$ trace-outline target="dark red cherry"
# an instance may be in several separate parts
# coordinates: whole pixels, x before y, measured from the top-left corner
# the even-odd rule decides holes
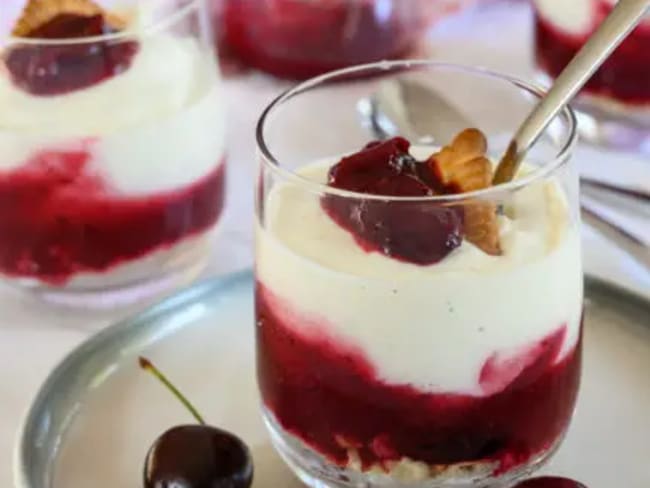
[[[173,427],[157,438],[147,453],[144,468],[144,488],[249,488],[252,483],[254,468],[251,454],[245,443],[236,435],[213,426],[207,425],[196,409],[189,401],[147,358],[139,357],[140,367],[156,376],[188,410],[196,419],[198,423]]]
[[[397,137],[386,141],[374,141],[368,144],[360,151],[344,158],[331,168],[329,174],[329,185],[333,187],[361,193],[390,196],[425,196],[443,192],[442,184],[438,182],[435,176],[425,164],[420,163],[409,154],[410,143],[405,138]]]
[[[583,484],[567,478],[557,477],[535,477],[521,482],[512,488],[588,488]]]
[[[432,264],[441,260],[462,242],[463,222],[462,208],[445,207],[431,202],[387,201],[329,195],[322,199],[322,206],[331,218],[354,236],[359,245],[367,251],[375,251],[397,259],[421,265]],[[410,143],[405,139],[399,137],[381,142],[373,142],[367,145],[359,152],[344,158],[330,169],[328,186],[355,192],[375,195],[415,197],[432,196],[443,192],[442,185],[424,163],[419,162],[408,153]]]
[[[81,42],[76,43],[19,43],[9,49],[3,58],[14,85],[31,94],[42,96],[63,94],[97,84],[123,72],[129,68],[138,48],[137,42],[128,40]],[[83,16],[76,14],[60,14],[31,32],[25,37],[37,39],[59,40],[98,36],[116,32],[106,22],[103,15]]]
[[[160,436],[151,447],[147,455],[144,470],[144,488],[247,488],[251,485],[253,476],[253,466],[248,448],[237,436],[218,428],[204,425],[194,424],[173,427]]]

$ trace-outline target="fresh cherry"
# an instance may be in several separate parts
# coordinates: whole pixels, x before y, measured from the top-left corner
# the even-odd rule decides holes
[[[121,73],[128,69],[138,49],[138,43],[130,40],[100,41],[87,42],[81,41],[70,43],[18,43],[4,55],[5,64],[14,84],[28,93],[39,96],[58,95],[95,85]],[[84,16],[76,14],[60,14],[23,37],[37,39],[60,40],[99,36],[116,32],[106,21],[103,15]]]
[[[322,198],[322,207],[334,221],[353,235],[361,247],[368,251],[375,251],[400,260],[423,265],[436,263],[461,244],[463,229],[463,213],[460,207],[449,207],[430,202],[369,199],[329,195]],[[385,196],[422,197],[445,193],[444,187],[427,165],[418,161],[409,154],[410,143],[401,136],[381,142],[371,142],[360,151],[344,158],[330,169],[328,185],[335,188],[366,194]]]
[[[583,484],[567,478],[557,477],[535,477],[537,478],[532,478],[519,483],[513,488],[588,488]]]
[[[253,464],[249,449],[243,441],[232,433],[206,424],[196,409],[178,389],[147,359],[140,357],[139,361],[140,367],[152,373],[182,402],[196,419],[199,424],[182,425],[171,428],[156,439],[147,454],[144,469],[144,488],[249,488],[253,478]]]
[[[145,488],[239,488],[250,487],[253,469],[247,447],[239,438],[221,429],[202,425],[182,425],[171,428],[157,439],[148,452],[145,466],[144,483]]]

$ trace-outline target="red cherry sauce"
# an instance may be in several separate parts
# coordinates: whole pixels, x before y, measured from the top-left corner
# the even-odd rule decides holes
[[[152,251],[170,246],[181,239],[208,229],[217,221],[223,207],[225,174],[223,164],[206,176],[192,184],[177,190],[145,196],[129,197],[112,190],[102,177],[90,169],[91,155],[85,148],[77,151],[52,151],[36,154],[18,169],[0,173],[0,272],[6,275],[24,278],[34,278],[53,284],[63,284],[76,273],[105,271],[116,265],[141,257]]]
[[[7,69],[14,84],[26,92],[38,96],[60,95],[92,86],[119,74],[128,69],[139,47],[135,41],[125,40],[100,40],[91,42],[81,41],[77,43],[19,43],[9,49],[4,58]],[[103,15],[85,16],[74,14],[60,14],[30,33],[27,37],[35,39],[66,40],[98,36],[117,32],[106,23]]]
[[[581,339],[573,350],[558,360],[559,353],[565,340],[566,326],[562,324],[540,342],[530,344],[514,355],[495,351],[477,374],[477,382],[483,395],[473,396],[451,392],[424,392],[408,384],[389,384],[379,377],[375,367],[358,348],[328,334],[328,324],[315,318],[302,315],[290,303],[275,295],[263,283],[257,282],[256,299],[258,377],[264,404],[283,428],[341,467],[349,461],[346,446],[354,446],[365,469],[376,464],[387,468],[387,462],[406,457],[433,465],[473,462],[497,462],[495,474],[506,472],[550,448],[568,426],[577,395],[581,366]],[[300,321],[310,323],[309,336],[298,332]],[[406,356],[410,351],[395,351]]]
[[[431,202],[415,201],[375,200],[328,195],[322,198],[322,207],[334,221],[353,235],[358,244],[368,252],[379,252],[390,257],[415,264],[426,265],[438,262],[462,243],[463,213],[460,207],[447,207]],[[426,164],[416,161],[408,152],[410,145],[407,140],[399,137],[382,142],[372,142],[359,152],[344,158],[330,169],[328,185],[340,189],[373,195],[425,197],[443,193],[447,191]]]
[[[611,98],[630,105],[650,104],[650,23],[645,22],[636,29],[616,50],[604,63],[585,86],[586,92]],[[588,37],[611,10],[612,6],[604,0],[594,0],[594,16],[593,27],[581,34],[575,34],[563,31],[538,13],[535,20],[536,59],[539,66],[550,75],[554,77],[560,73],[586,41]]]
[[[234,0],[223,3],[222,21],[225,31],[225,44],[245,63],[280,77],[302,79],[347,66],[400,57],[409,53],[428,22],[424,2],[413,0],[406,2],[393,2],[383,16],[378,0],[365,0],[352,2],[322,0],[306,2],[302,0],[278,0],[264,1]]]

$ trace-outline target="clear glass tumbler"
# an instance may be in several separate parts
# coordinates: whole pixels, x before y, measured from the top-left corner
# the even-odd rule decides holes
[[[486,134],[493,162],[505,149],[510,136],[542,93],[540,89],[518,79],[478,69],[423,61],[404,61],[354,67],[312,79],[280,96],[263,112],[257,131],[260,166],[256,195],[256,327],[258,380],[263,402],[263,415],[276,448],[302,480],[312,487],[405,486],[417,487],[504,486],[538,468],[559,445],[573,414],[581,370],[582,279],[576,168],[570,159],[575,137],[575,118],[568,108],[556,119],[533,150],[514,182],[469,193],[438,192],[431,196],[400,196],[401,186],[383,178],[378,183],[395,191],[389,195],[332,186],[333,166],[347,155],[347,170],[362,184],[382,143],[368,144],[373,139],[357,109],[358,102],[374,94],[385,81],[410,80],[437,91]],[[413,140],[410,152],[391,159],[389,165],[420,164],[449,141],[428,133],[424,143]],[[468,227],[477,212],[488,212],[497,226],[498,247],[487,253]],[[444,118],[435,124],[445,133],[461,132],[465,127],[446,126]],[[402,139],[383,144],[408,145]]]
[[[222,4],[221,21],[224,42],[233,53],[247,64],[281,77],[303,79],[329,71],[357,64],[403,57],[412,51],[433,21],[469,2],[468,0],[293,0],[217,0]]]
[[[650,153],[650,13],[648,18],[641,23],[609,58],[589,81],[575,103],[581,114],[580,129],[588,139],[614,147]],[[537,66],[542,78],[549,81],[558,75],[578,51],[597,27],[611,11],[617,0],[573,0],[569,2],[554,0],[535,0],[535,57]]]
[[[1,43],[0,106],[0,277],[10,284],[35,290],[47,299],[88,306],[127,302],[160,292],[196,276],[205,261],[208,234],[218,222],[224,205],[225,165],[224,104],[204,0],[133,1],[120,3],[124,10],[75,13],[66,11],[43,19],[19,21],[13,36]]]

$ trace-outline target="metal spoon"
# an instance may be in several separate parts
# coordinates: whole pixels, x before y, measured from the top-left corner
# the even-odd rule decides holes
[[[358,109],[362,120],[374,137],[382,139],[401,134],[418,145],[429,144],[441,146],[453,138],[458,127],[472,127],[476,124],[463,114],[461,107],[457,107],[430,86],[408,78],[396,78],[381,83],[373,95],[358,102]],[[590,40],[561,76],[553,88],[533,111],[515,137],[514,141],[533,141],[529,143],[513,142],[523,149],[517,153],[518,159],[510,169],[516,170],[527,150],[537,139],[551,120],[580,88],[598,66],[634,26],[650,4],[650,0],[622,0],[593,36],[597,43],[596,47],[602,50],[603,34],[598,34],[604,30],[607,40],[611,34],[616,40],[606,46],[606,52],[594,55]],[[617,230],[619,243],[621,239],[632,240],[631,245],[647,259],[648,248],[637,239],[631,239],[635,232],[618,222],[607,219],[590,211],[590,220],[596,218],[609,227]],[[608,191],[623,194],[635,200],[635,205],[641,205],[641,201],[649,196],[646,192],[589,181],[583,177],[580,181],[585,188],[606,186]],[[588,73],[577,73],[577,69],[586,66],[590,69]],[[569,85],[574,78],[579,80],[579,85]],[[588,65],[589,59],[596,59],[596,65]],[[554,100],[562,100],[561,105],[553,105]],[[528,122],[536,123],[535,127],[528,126]],[[580,62],[578,68],[572,68],[576,62]],[[540,119],[544,125],[537,125]],[[625,10],[621,14],[621,5]],[[438,116],[431,117],[432,112]],[[587,49],[587,55],[582,54]]]
[[[384,81],[380,83],[376,92],[358,102],[358,109],[362,123],[366,126],[374,138],[382,140],[401,134],[418,146],[427,145],[438,147],[443,145],[453,138],[459,127],[472,127],[477,125],[448,99],[429,85],[410,78],[397,78]],[[611,207],[616,211],[636,215],[638,220],[644,219],[650,209],[650,194],[642,187],[624,187],[580,176],[583,197],[581,203],[587,221],[599,220],[610,229],[609,236],[616,236],[616,242],[620,244],[622,240],[631,241],[625,245],[626,250],[634,249],[634,253],[643,256],[642,262],[648,262],[648,248],[646,241],[637,239],[638,230],[626,221],[620,221],[598,213],[584,201],[586,196],[590,196],[591,190],[600,192],[594,197]],[[431,117],[431,113],[435,113],[437,117]]]
[[[473,127],[475,124],[462,114],[461,110],[429,86],[408,77],[400,77],[381,82],[376,92],[369,97],[359,100],[357,107],[361,121],[376,138],[384,140],[399,134],[418,145],[434,144],[438,146],[443,146],[455,137],[458,127]],[[432,117],[433,112],[436,116]]]
[[[556,79],[552,87],[531,112],[516,132],[497,168],[493,180],[494,185],[512,180],[530,147],[535,143],[549,124],[566,105],[579,91],[593,74],[642,19],[650,7],[650,0],[619,0],[616,6]]]

